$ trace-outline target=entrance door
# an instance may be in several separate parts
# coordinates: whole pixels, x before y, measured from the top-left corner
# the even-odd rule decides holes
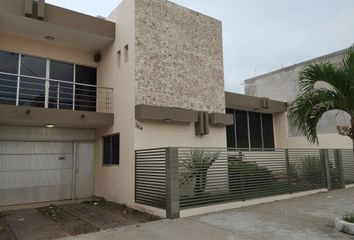
[[[77,154],[76,173],[75,196],[75,198],[88,198],[94,196],[94,170],[95,148],[95,144],[88,142],[78,142],[76,146],[77,146]]]

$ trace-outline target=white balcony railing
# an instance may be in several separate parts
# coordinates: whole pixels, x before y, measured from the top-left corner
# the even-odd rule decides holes
[[[66,81],[22,75],[0,72],[0,104],[8,104],[20,106],[28,106],[48,108],[65,109],[86,111],[95,112],[102,112],[109,113],[113,112],[113,89],[81,83],[75,83]]]

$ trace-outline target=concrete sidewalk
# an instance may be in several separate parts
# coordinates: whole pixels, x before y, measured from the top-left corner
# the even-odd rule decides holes
[[[354,237],[338,232],[334,228],[334,219],[339,216],[342,216],[345,212],[354,210],[354,188],[323,193],[305,197],[266,204],[221,212],[171,221],[166,220],[139,225],[110,230],[97,233],[66,238],[64,240],[94,240],[99,239],[108,240],[138,240],[142,239],[151,240],[213,240],[217,239],[234,240],[280,240],[284,239],[291,240],[321,240],[338,239],[345,240],[354,239]]]

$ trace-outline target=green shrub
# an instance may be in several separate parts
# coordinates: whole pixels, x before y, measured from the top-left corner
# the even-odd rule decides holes
[[[271,190],[274,180],[273,176],[271,171],[264,167],[253,164],[248,163],[239,161],[229,162],[228,172],[229,180],[229,190],[231,193],[254,194],[260,194],[265,191]]]
[[[310,156],[305,156],[296,167],[297,173],[298,173],[298,177],[305,183],[312,186],[314,185],[317,186],[322,186],[323,182],[323,172],[324,170],[322,162],[320,160],[319,156],[315,156],[309,155]]]
[[[203,193],[205,190],[207,177],[207,173],[212,164],[217,160],[219,156],[219,152],[213,153],[206,152],[202,150],[192,150],[190,153],[190,158],[183,160],[183,164],[184,170],[180,176],[180,187],[190,184],[194,181],[194,193]]]
[[[346,213],[346,214],[343,218],[343,220],[350,223],[354,223],[354,212],[352,212],[348,213],[350,212]]]

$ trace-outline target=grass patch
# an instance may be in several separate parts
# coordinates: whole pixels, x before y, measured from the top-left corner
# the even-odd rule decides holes
[[[343,218],[343,220],[350,223],[354,223],[354,212],[350,212],[352,213],[346,213],[346,214]]]
[[[111,212],[112,214],[116,214],[122,216],[139,223],[143,223],[153,221],[159,220],[162,219],[158,217],[153,215],[130,208],[124,204],[119,204],[103,200],[91,201],[86,201],[82,203],[87,204],[88,204],[101,209]]]
[[[42,208],[38,208],[37,210],[43,214],[47,216],[57,223],[62,225],[63,227],[69,234],[74,235],[87,234],[85,233],[95,232],[100,230],[91,224],[75,216],[74,216],[67,212],[54,205],[50,205],[50,206]]]

